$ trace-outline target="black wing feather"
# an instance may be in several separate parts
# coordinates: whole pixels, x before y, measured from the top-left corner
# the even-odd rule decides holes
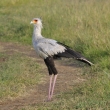
[[[73,50],[69,47],[66,45],[59,42],[56,42],[59,44],[65,47],[66,48],[65,52],[59,53],[53,57],[59,58],[60,57],[73,58],[74,58],[82,62],[86,63],[91,66],[92,65],[94,65],[82,55],[80,53]]]

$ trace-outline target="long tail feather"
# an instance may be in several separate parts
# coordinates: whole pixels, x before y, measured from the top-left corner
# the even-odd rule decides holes
[[[92,63],[79,53],[73,50],[67,46],[63,44],[59,43],[59,44],[64,46],[66,48],[65,52],[59,53],[56,55],[54,56],[57,57],[62,57],[71,58],[75,58],[75,59],[80,61],[86,63],[91,66],[92,65],[94,64]]]

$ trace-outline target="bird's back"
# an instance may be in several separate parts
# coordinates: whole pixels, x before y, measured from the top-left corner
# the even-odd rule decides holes
[[[36,40],[33,40],[33,44],[34,48],[36,51],[38,55],[39,56],[45,59],[46,57],[55,55],[55,54],[59,53],[64,52],[66,48],[63,46],[58,44],[56,40],[45,38],[44,37]]]

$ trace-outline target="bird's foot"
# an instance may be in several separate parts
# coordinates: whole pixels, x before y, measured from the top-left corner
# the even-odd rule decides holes
[[[51,97],[49,97],[45,99],[44,102],[50,102],[51,101]]]

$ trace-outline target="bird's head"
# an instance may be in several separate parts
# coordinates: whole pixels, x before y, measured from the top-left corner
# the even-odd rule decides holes
[[[34,24],[34,25],[42,28],[42,20],[39,18],[34,18],[30,23],[30,24]]]

